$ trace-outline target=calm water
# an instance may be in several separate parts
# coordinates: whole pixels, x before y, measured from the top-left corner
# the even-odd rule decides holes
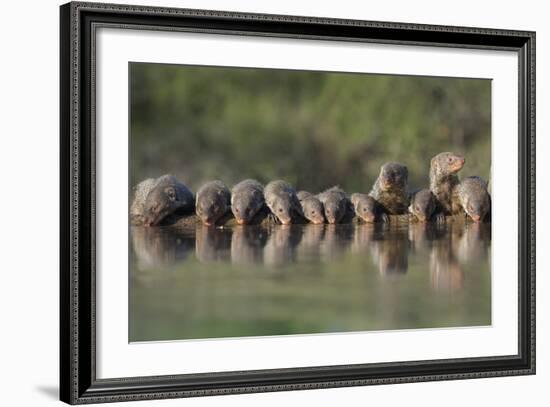
[[[378,330],[490,325],[491,319],[490,224],[453,224],[441,226],[415,224],[399,226],[374,225],[302,225],[262,227],[252,226],[219,229],[200,226],[189,229],[131,227],[129,341],[139,341]]]

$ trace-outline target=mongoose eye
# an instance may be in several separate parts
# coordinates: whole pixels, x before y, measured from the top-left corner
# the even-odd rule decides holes
[[[311,215],[314,215],[315,213],[315,211],[311,211]]]
[[[235,210],[238,214],[240,212],[238,208],[235,209]]]
[[[365,212],[366,212],[366,208],[363,208],[362,211]]]
[[[450,158],[449,156],[448,161],[450,164],[453,160],[453,158],[451,157]]]
[[[279,213],[283,212],[282,208],[279,208],[278,211]]]
[[[420,209],[418,205],[416,206],[415,207],[416,211],[420,211]]]

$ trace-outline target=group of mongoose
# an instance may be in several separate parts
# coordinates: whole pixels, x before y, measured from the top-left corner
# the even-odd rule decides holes
[[[219,180],[207,182],[197,191],[196,196],[172,175],[164,175],[156,179],[151,178],[141,182],[135,188],[135,196],[130,211],[131,223],[138,225],[154,226],[161,224],[166,217],[174,213],[195,213],[202,223],[209,226],[215,225],[231,211],[238,225],[249,224],[261,211],[267,211],[274,221],[285,225],[293,223],[298,219],[317,224],[342,222],[346,219],[356,218],[368,223],[389,221],[388,215],[402,215],[407,214],[421,222],[445,220],[445,216],[463,214],[478,223],[490,217],[491,202],[487,182],[475,175],[459,181],[457,174],[465,164],[465,157],[445,151],[432,158],[429,172],[430,188],[412,192],[408,191],[408,168],[400,163],[387,163],[382,166],[378,177],[369,193],[354,193],[350,196],[339,187],[333,187],[316,195],[306,191],[297,191],[287,182],[280,180],[269,182],[265,187],[256,180],[248,179],[236,184],[231,191]]]

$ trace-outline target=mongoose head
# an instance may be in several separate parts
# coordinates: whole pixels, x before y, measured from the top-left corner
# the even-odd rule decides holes
[[[329,224],[339,223],[344,216],[346,212],[346,202],[340,196],[336,195],[329,195],[323,203],[325,216]]]
[[[275,197],[267,202],[268,206],[272,212],[279,220],[283,225],[291,224],[292,220],[291,211],[291,206],[289,201],[280,197]]]
[[[302,210],[305,218],[314,224],[323,224],[325,221],[323,204],[317,198],[313,196],[309,196],[301,201]]]
[[[410,205],[408,208],[409,212],[417,218],[421,222],[425,222],[429,220],[433,214],[436,208],[436,203],[435,198],[431,191],[427,189],[422,189],[413,195]]]
[[[447,175],[454,174],[461,170],[465,163],[465,157],[455,154],[451,152],[444,152],[439,154],[432,158],[431,163],[431,171],[438,175],[442,176]]]
[[[407,188],[408,180],[408,168],[402,164],[390,162],[391,163],[385,163],[381,168],[378,180],[379,180],[379,186],[382,191],[403,190]]]
[[[149,192],[146,198],[144,208],[144,215],[145,219],[144,224],[148,226],[156,226],[167,216],[176,210],[179,206],[177,199],[177,192],[175,187],[171,185],[166,186],[158,185]]]
[[[238,224],[248,224],[263,206],[264,204],[264,200],[263,193],[259,190],[250,189],[248,190],[244,190],[233,194],[231,198],[231,208],[236,220]]]
[[[371,223],[375,222],[376,214],[377,203],[375,199],[369,195],[365,194],[354,193],[351,197],[351,201],[354,207],[356,215],[367,223]]]
[[[481,222],[490,210],[491,204],[490,196],[487,190],[487,183],[479,177],[468,177],[461,181],[459,185],[459,195],[462,206],[467,215],[475,222]]]
[[[219,181],[215,181],[204,185],[197,193],[196,204],[196,213],[197,215],[205,225],[210,226],[216,223],[220,218],[226,214],[229,208],[229,191],[225,185]]]

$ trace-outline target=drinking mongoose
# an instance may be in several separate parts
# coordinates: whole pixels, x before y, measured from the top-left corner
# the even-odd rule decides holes
[[[445,152],[437,155],[431,159],[430,172],[430,189],[436,199],[437,206],[436,210],[439,217],[447,215],[457,214],[461,212],[461,205],[456,192],[456,187],[460,181],[456,173],[463,168],[465,162],[465,158],[459,155],[449,152]]]
[[[155,226],[160,224],[166,217],[176,212],[185,212],[194,210],[194,197],[192,192],[183,184],[176,179],[173,175],[165,174],[156,179],[152,178],[147,179],[139,183],[135,188],[134,198],[130,210],[130,215],[131,223],[135,225]]]
[[[476,176],[464,178],[456,188],[458,197],[461,205],[465,213],[475,222],[482,222],[490,212],[491,208],[491,199],[487,189],[487,182],[481,178]]]
[[[379,220],[386,222],[388,221],[388,218],[380,204],[371,196],[367,194],[361,193],[353,193],[350,198],[351,202],[354,207],[355,213],[357,217],[367,223],[373,223]]]
[[[390,162],[382,165],[378,176],[369,195],[373,197],[382,207],[386,214],[394,215],[398,215],[407,213],[409,204],[408,191],[408,168],[400,163]]]
[[[234,186],[231,192],[231,209],[238,224],[248,224],[265,204],[264,195],[264,186],[257,181],[252,179],[247,179],[240,182]]]
[[[319,199],[313,194],[307,191],[302,190],[297,192],[297,196],[300,202],[304,216],[310,223],[317,224],[321,224],[325,223],[324,209],[323,205]]]
[[[213,225],[229,211],[231,202],[231,193],[225,184],[222,181],[216,180],[205,183],[198,191],[196,198],[196,213],[197,215],[205,225],[209,226]]]
[[[428,189],[422,189],[412,194],[410,201],[410,204],[408,209],[410,214],[414,216],[414,217],[421,222],[426,222],[430,220],[435,211],[436,207],[436,201],[434,196],[432,192]]]
[[[267,184],[264,189],[264,197],[267,205],[278,221],[285,225],[290,224],[296,216],[304,218],[301,206],[295,190],[291,185],[284,181],[280,180],[275,180]]]
[[[323,204],[325,216],[329,224],[333,224],[340,223],[346,215],[353,211],[353,207],[346,193],[339,187],[335,186],[317,195],[318,200]]]

